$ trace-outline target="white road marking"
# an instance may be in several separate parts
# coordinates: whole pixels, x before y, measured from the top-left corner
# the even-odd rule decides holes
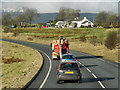
[[[95,74],[93,72],[92,74],[94,78],[97,78]]]
[[[100,87],[105,88],[101,82],[99,80],[98,83],[102,86]]]
[[[50,57],[44,52],[40,50],[38,51],[40,51],[46,55],[49,60],[50,64],[50,66],[47,74],[44,80],[41,85],[40,84],[39,90],[41,90],[42,86],[43,87],[47,80],[49,75],[50,75],[51,70],[52,66],[52,63]]]
[[[91,73],[91,70],[87,68],[86,69]]]
[[[93,72],[92,74],[91,70],[81,63],[79,62],[81,65],[87,69],[87,71],[91,73],[93,77],[97,79],[97,77]],[[106,88],[105,87],[101,82],[102,81],[98,81],[98,82],[102,88]]]

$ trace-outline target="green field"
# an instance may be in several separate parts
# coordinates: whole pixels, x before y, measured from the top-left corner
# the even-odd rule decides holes
[[[104,38],[106,37],[109,30],[117,30],[119,29],[115,29],[111,28],[113,29],[98,28],[85,28],[71,29],[43,29],[29,28],[25,29],[27,28],[18,28],[16,29],[10,29],[9,31],[14,33],[15,32],[20,34],[18,35],[26,35],[38,38],[49,38],[54,39],[58,38],[59,35],[63,35],[65,38],[70,39],[79,39],[81,36],[82,35],[84,34],[88,40],[93,36],[97,36],[97,38]]]

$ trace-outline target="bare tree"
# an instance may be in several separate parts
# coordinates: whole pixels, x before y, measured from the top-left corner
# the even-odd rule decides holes
[[[80,16],[80,10],[78,8],[77,10],[70,8],[66,8],[62,7],[61,9],[60,7],[59,13],[58,13],[56,18],[57,20],[58,22],[58,20],[67,21],[69,22],[75,19],[75,18]]]
[[[103,11],[104,12],[101,12],[96,16],[95,21],[97,24],[104,25],[105,24],[107,20],[107,16],[108,14],[107,13]]]
[[[26,18],[26,21],[31,24],[32,20],[33,22],[34,16],[38,15],[37,14],[37,10],[35,9],[29,9],[25,11],[24,14]]]
[[[31,24],[34,19],[35,16],[37,16],[37,10],[35,9],[26,9],[28,10],[24,10],[26,11],[24,12],[19,15],[18,15],[17,19],[19,23],[20,24],[27,23]]]
[[[3,14],[2,17],[2,25],[6,26],[10,25],[11,19],[12,19],[11,14],[10,12],[7,12]]]
[[[107,12],[103,11],[104,12],[100,12],[96,17],[95,20],[96,24],[102,25],[105,26],[109,26],[113,24],[116,24],[117,26],[117,17],[115,13],[111,12]]]
[[[108,12],[107,22],[106,20],[107,25],[114,25],[112,26],[117,25],[117,18],[116,14],[112,12]]]
[[[57,20],[64,21],[65,19],[65,14],[66,16],[65,9],[63,6],[62,8],[60,8],[59,12],[56,17]]]

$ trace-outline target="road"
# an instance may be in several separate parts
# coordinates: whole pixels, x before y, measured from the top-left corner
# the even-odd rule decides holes
[[[59,64],[59,60],[52,60],[51,54],[51,50],[50,46],[46,45],[45,45],[29,42],[15,40],[11,40],[3,39],[3,40],[15,43],[24,45],[32,48],[39,51],[43,56],[44,60],[44,63],[42,68],[38,74],[38,75],[30,84],[27,88],[36,88],[40,90],[40,88],[72,88],[76,89],[75,88],[79,89],[79,88],[83,89],[86,88],[92,90],[96,90],[96,88],[101,90],[103,88],[109,88],[109,90],[118,90],[118,86],[120,79],[118,77],[120,74],[118,74],[119,72],[118,73],[119,64],[106,60],[101,57],[98,56],[96,57],[83,53],[75,51],[70,50],[70,53],[74,54],[81,65],[82,77],[82,83],[77,83],[73,81],[69,82],[66,82],[62,84],[57,84],[57,78],[56,74],[58,65]]]

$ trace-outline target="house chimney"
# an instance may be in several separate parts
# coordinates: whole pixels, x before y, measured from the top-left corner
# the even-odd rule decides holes
[[[84,19],[87,19],[85,16]]]

